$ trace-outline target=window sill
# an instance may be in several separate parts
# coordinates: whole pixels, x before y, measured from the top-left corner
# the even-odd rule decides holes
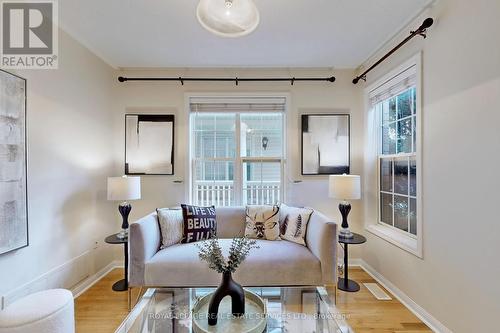
[[[400,248],[420,258],[423,258],[421,244],[418,243],[422,241],[421,240],[413,238],[390,228],[384,226],[380,224],[375,224],[366,226],[366,230],[375,235]]]

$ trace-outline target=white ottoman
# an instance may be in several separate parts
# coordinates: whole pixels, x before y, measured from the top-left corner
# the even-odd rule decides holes
[[[74,316],[74,300],[71,292],[64,289],[53,289],[39,292],[32,294],[20,299],[13,303],[4,310],[0,312],[0,333],[75,333]]]

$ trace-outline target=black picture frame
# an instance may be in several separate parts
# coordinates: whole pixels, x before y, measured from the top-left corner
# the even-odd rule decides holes
[[[314,113],[310,114],[301,114],[301,133],[300,131],[301,138],[301,175],[304,176],[330,175],[341,174],[350,174],[351,154],[351,147],[350,149],[351,141],[351,118],[349,113]],[[337,166],[325,166],[323,167],[319,165],[317,171],[313,172],[305,170],[304,166],[305,162],[304,157],[304,151],[305,147],[304,140],[305,133],[309,133],[309,123],[310,117],[341,117],[346,118],[347,122],[347,126],[345,130],[347,130],[347,143],[346,152],[344,152],[347,163],[347,165]],[[321,154],[318,150],[318,164],[320,164]]]
[[[175,115],[171,114],[139,114],[135,113],[133,114],[125,114],[125,148],[124,167],[124,171],[125,175],[145,176],[148,175],[154,176],[167,175],[174,175],[175,171]],[[139,122],[143,121],[154,122],[168,122],[172,123],[172,136],[171,143],[172,141],[171,154],[171,173],[158,173],[136,172],[130,172],[128,163],[127,154],[127,121],[128,117],[137,117]]]
[[[0,69],[0,74],[5,74],[17,79],[21,80],[24,88],[24,104],[23,106],[24,110],[23,129],[24,133],[23,137],[24,141],[24,159],[23,164],[24,168],[23,172],[24,178],[24,189],[23,197],[25,201],[24,204],[25,217],[26,239],[25,243],[19,246],[14,247],[4,251],[0,251],[0,255],[6,254],[24,248],[28,247],[30,243],[29,230],[29,222],[28,199],[28,137],[27,130],[28,132],[27,117],[27,79],[17,75],[4,70]],[[4,230],[0,230],[0,232],[4,233]]]

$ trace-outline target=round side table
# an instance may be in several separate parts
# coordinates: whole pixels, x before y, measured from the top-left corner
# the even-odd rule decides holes
[[[123,291],[127,291],[128,289],[128,237],[126,238],[119,238],[117,237],[118,233],[106,237],[105,242],[109,244],[123,244],[124,246],[124,264],[125,270],[124,279],[120,280],[113,284],[112,288],[113,290],[118,292]]]
[[[356,292],[360,290],[359,284],[352,280],[349,280],[348,275],[348,245],[351,244],[351,245],[362,244],[366,242],[366,238],[359,234],[353,233],[353,238],[347,238],[339,237],[338,242],[343,245],[344,251],[344,277],[342,278],[339,277],[337,286],[339,290],[350,292]]]

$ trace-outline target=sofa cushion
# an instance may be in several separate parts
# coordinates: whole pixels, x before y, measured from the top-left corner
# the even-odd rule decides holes
[[[209,239],[215,236],[217,231],[215,206],[205,207],[200,207],[191,205],[181,204],[184,223],[182,243],[189,243]]]
[[[311,215],[313,211],[311,208],[305,208],[291,207],[281,203],[280,210],[280,237],[285,240],[294,242],[301,245],[306,246],[305,239],[306,232],[308,223]]]
[[[245,236],[251,238],[273,240],[279,240],[279,213],[280,207],[277,205],[248,205],[246,208],[246,223]]]
[[[216,208],[217,232],[217,237],[221,238],[225,238],[240,237],[244,235],[245,227],[245,207],[240,206],[238,207],[220,207]]]
[[[295,243],[283,241],[279,242],[264,240],[257,240],[258,249],[254,249],[234,274],[234,280],[245,286],[299,285],[320,285],[322,280],[320,261],[305,247]],[[210,286],[219,286],[221,275],[209,269],[207,264],[199,260],[198,249],[194,243],[190,244],[176,244],[159,251],[145,264],[145,283],[149,286],[175,286],[179,287]],[[220,243],[226,256],[227,256],[232,239],[219,239]]]
[[[162,238],[162,242],[161,249],[181,242],[183,235],[183,219],[182,210],[178,209],[158,208],[156,210]]]

